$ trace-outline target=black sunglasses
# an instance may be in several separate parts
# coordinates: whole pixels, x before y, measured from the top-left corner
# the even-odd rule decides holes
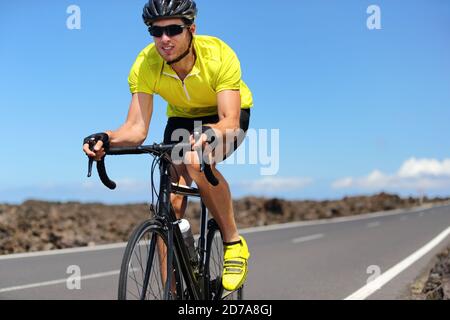
[[[162,26],[164,27],[158,26],[149,26],[148,30],[152,36],[157,37],[162,37],[163,33],[170,37],[173,36],[181,34],[183,31],[183,29],[189,27],[188,25],[169,25],[167,26]]]

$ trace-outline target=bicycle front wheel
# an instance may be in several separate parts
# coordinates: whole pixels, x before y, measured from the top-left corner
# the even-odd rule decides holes
[[[206,252],[206,274],[209,275],[209,283],[210,299],[217,300],[243,300],[243,286],[232,292],[223,289],[222,284],[223,261],[224,255],[223,246],[223,242],[220,230],[214,219],[210,219],[208,223],[207,243]]]
[[[161,300],[182,299],[183,291],[183,284],[179,264],[175,252],[173,256],[171,288],[166,291],[167,267],[167,233],[156,220],[147,220],[140,225],[134,230],[126,247],[122,262],[119,279],[118,300]]]

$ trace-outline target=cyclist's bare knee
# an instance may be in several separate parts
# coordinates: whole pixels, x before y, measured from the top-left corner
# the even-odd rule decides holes
[[[184,217],[185,212],[187,204],[187,197],[182,195],[171,194],[171,203],[173,207],[177,218],[180,219]]]
[[[193,181],[188,172],[184,163],[179,165],[174,165],[171,169],[171,179],[173,183],[178,183],[182,185],[190,186]],[[171,194],[171,202],[176,214],[177,218],[181,218],[184,216],[187,204],[187,197],[180,195],[175,194]]]
[[[204,184],[208,183],[205,176],[203,172],[200,171],[200,166],[198,163],[198,154],[195,152],[191,152],[186,154],[186,159],[185,157],[186,163],[186,169],[188,172],[190,176],[195,181],[199,188]],[[213,172],[213,174],[217,176],[219,172],[218,171],[216,167],[216,163],[213,162],[211,156],[210,158],[211,164],[211,168]]]
[[[187,151],[184,157],[184,161],[185,167],[189,175],[195,180],[199,176],[200,172],[199,158],[197,152],[193,151],[189,151],[188,153]]]

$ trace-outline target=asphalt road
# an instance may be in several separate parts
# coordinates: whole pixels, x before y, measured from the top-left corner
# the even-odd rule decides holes
[[[272,299],[407,299],[409,285],[427,268],[435,255],[450,243],[450,205],[431,207],[424,207],[408,210],[396,210],[355,217],[309,222],[302,222],[241,230],[247,240],[251,253],[248,278],[245,289],[245,298],[257,300]],[[116,299],[119,269],[125,244],[14,255],[0,256],[0,299]],[[72,266],[78,269],[82,278],[80,288],[70,286],[74,270]]]

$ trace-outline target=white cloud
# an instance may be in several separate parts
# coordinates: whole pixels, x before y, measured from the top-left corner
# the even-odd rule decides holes
[[[341,188],[345,188],[350,187],[354,184],[354,179],[351,177],[347,177],[345,178],[339,179],[332,183],[332,187],[337,189]]]
[[[400,177],[409,178],[419,177],[426,176],[436,176],[434,177],[443,176],[450,176],[450,159],[446,159],[441,162],[435,159],[421,159],[411,158],[404,163],[399,170],[397,175]]]
[[[258,180],[240,182],[239,185],[243,187],[248,191],[252,192],[267,191],[286,191],[296,189],[300,189],[305,187],[311,184],[313,180],[309,178],[297,177],[265,177]]]
[[[359,182],[361,183],[366,187],[372,187],[370,186],[378,187],[382,187],[392,182],[392,177],[390,177],[378,170],[374,170],[373,172],[369,174],[366,178]]]
[[[332,183],[332,187],[336,189],[350,188],[373,189],[410,189],[421,190],[445,188],[450,187],[450,159],[446,159],[442,161],[434,159],[422,159],[410,158],[403,163],[397,173],[393,174],[386,174],[376,169],[366,176],[362,177],[348,177],[337,180]]]

